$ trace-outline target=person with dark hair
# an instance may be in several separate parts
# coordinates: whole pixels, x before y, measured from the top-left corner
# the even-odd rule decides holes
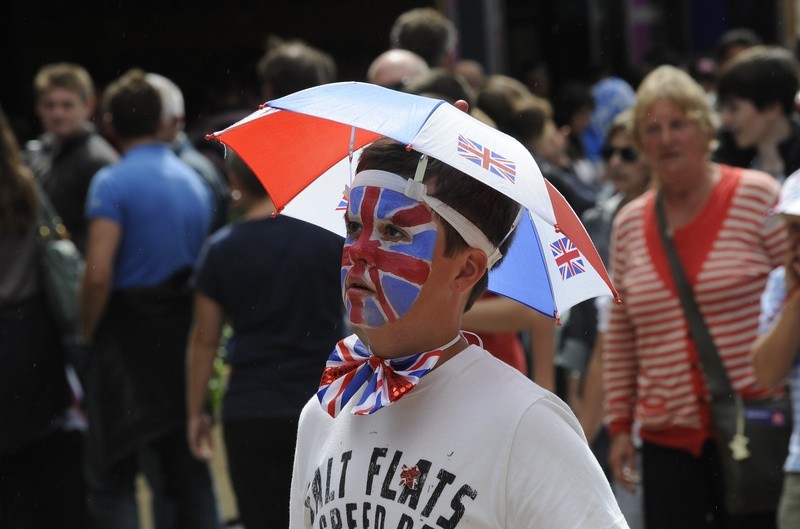
[[[741,167],[753,168],[766,172],[781,181],[800,167],[800,121],[795,110],[795,97],[800,87],[800,66],[789,50],[781,47],[754,46],[742,52],[729,62],[719,75],[717,86],[717,98],[724,130],[719,137],[719,145],[714,154],[715,161]]]
[[[732,28],[723,33],[716,42],[714,53],[716,61],[720,69],[724,68],[727,63],[737,55],[743,51],[751,47],[758,46],[763,44],[761,37],[754,31],[748,28]]]
[[[185,353],[191,317],[191,291],[187,282],[211,223],[211,195],[192,169],[180,160],[165,143],[157,142],[162,106],[160,95],[140,70],[131,70],[112,83],[105,92],[105,121],[123,149],[122,160],[96,173],[89,189],[86,212],[89,223],[85,273],[81,293],[81,332],[90,356],[86,382],[86,397],[89,420],[89,472],[90,506],[98,528],[137,528],[138,524],[134,482],[138,467],[137,455],[145,451],[153,455],[164,478],[164,493],[174,506],[175,527],[218,528],[220,523],[208,465],[193,458],[185,441]]]
[[[262,97],[266,100],[275,99],[306,88],[336,81],[337,75],[336,63],[330,55],[299,40],[284,41],[275,37],[269,40],[267,51],[258,62],[257,71],[261,84]]]
[[[290,484],[298,418],[305,402],[318,388],[320,367],[337,341],[344,336],[342,303],[338,287],[342,239],[324,229],[284,215],[273,216],[276,209],[258,178],[235,153],[228,152],[228,176],[243,212],[239,221],[215,233],[207,242],[200,258],[195,281],[194,316],[187,355],[188,377],[187,397],[188,441],[194,456],[207,461],[211,454],[211,420],[204,406],[225,320],[229,320],[233,331],[225,360],[232,367],[223,399],[222,422],[228,466],[241,522],[246,529],[288,528]]]
[[[479,97],[479,105],[484,104],[490,109],[486,112],[491,116],[498,116],[499,121],[505,124],[505,128],[498,127],[525,145],[533,155],[543,175],[565,198],[575,212],[579,215],[595,204],[597,189],[593,186],[586,186],[577,175],[567,152],[568,147],[566,129],[558,127],[554,121],[552,105],[546,100],[529,94],[518,97],[515,86],[525,86],[520,84],[495,83],[491,80],[497,76],[492,76]]]
[[[90,74],[80,65],[69,63],[53,63],[42,67],[36,74],[33,84],[36,97],[36,113],[44,129],[44,133],[40,137],[25,144],[24,159],[33,171],[55,209],[61,217],[73,241],[82,253],[85,249],[87,225],[83,215],[87,191],[92,177],[101,168],[117,161],[119,156],[115,150],[97,131],[91,120],[95,111],[96,101],[94,86]]]
[[[578,178],[581,184],[595,196],[598,192],[599,170],[596,164],[590,159],[583,141],[583,134],[590,125],[592,113],[596,105],[590,86],[582,82],[570,81],[562,85],[552,98],[553,116],[556,125],[565,135],[567,140],[566,153],[569,160],[568,164],[572,171]]]
[[[255,73],[258,79],[258,93],[251,96],[261,102],[272,100],[309,87],[335,82],[337,78],[337,66],[332,57],[327,53],[299,40],[285,40],[276,36],[272,36],[267,39],[266,50],[257,63]],[[230,101],[218,111],[212,113],[195,125],[194,132],[190,135],[195,148],[212,161],[221,174],[225,174],[227,170],[225,166],[225,148],[221,143],[207,140],[207,134],[223,129],[249,115],[255,106],[250,106],[249,100],[234,104],[236,97],[222,98]],[[234,93],[239,93],[239,89],[234,89]]]
[[[476,96],[476,106],[491,119],[497,129],[513,136],[513,129],[518,121],[515,107],[526,100],[530,100],[533,96],[526,86],[518,80],[510,76],[499,74],[495,74],[487,77],[483,86]]]
[[[0,482],[0,528],[41,529],[56,527],[84,529],[89,521],[83,472],[83,432],[64,428],[64,413],[70,403],[70,392],[65,371],[65,357],[56,323],[45,302],[39,270],[39,233],[41,208],[33,175],[20,158],[19,147],[4,112],[0,107],[0,366]]]
[[[474,104],[476,96],[467,82],[462,76],[451,71],[441,68],[434,68],[426,74],[421,76],[404,88],[404,91],[409,93],[442,99],[452,104],[459,100],[463,100],[470,104],[471,108]]]
[[[467,83],[475,94],[479,93],[483,86],[486,80],[486,73],[483,64],[477,60],[462,58],[455,63],[453,67],[453,71],[461,76]]]
[[[467,338],[461,331],[462,315],[486,289],[488,271],[508,248],[519,205],[504,195],[433,157],[420,167],[421,153],[385,137],[364,148],[349,190],[341,274],[342,293],[348,318],[357,333],[339,342],[330,357],[317,394],[305,405],[300,420],[292,486],[290,527],[398,527],[425,526],[485,528],[627,527],[595,458],[591,454],[575,417],[563,402]]]
[[[399,15],[393,24],[390,31],[390,42],[391,48],[407,49],[422,57],[431,68],[442,67],[450,69],[455,58],[456,47],[458,39],[458,33],[454,24],[440,11],[434,8],[425,7],[411,9]]]

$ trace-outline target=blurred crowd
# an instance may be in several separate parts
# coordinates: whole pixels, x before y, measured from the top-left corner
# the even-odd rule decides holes
[[[207,117],[188,130],[181,87],[157,72],[130,70],[96,95],[90,71],[75,63],[44,64],[32,81],[42,135],[20,147],[0,110],[0,528],[139,528],[134,479],[143,474],[152,492],[153,524],[157,529],[215,527],[237,523],[248,529],[286,526],[297,418],[308,397],[316,391],[324,362],[336,342],[347,334],[339,288],[341,239],[316,226],[279,215],[257,177],[240,158],[204,136],[246,117],[254,108],[232,108]],[[360,81],[450,102],[467,101],[471,116],[515,138],[531,152],[541,171],[577,212],[610,271],[623,303],[591,299],[554,318],[488,292],[464,317],[464,327],[482,336],[485,348],[565,400],[577,415],[631,527],[800,528],[800,434],[796,429],[786,466],[783,499],[774,511],[733,515],[720,496],[723,484],[702,366],[659,239],[654,206],[657,196],[690,283],[734,389],[745,398],[764,398],[800,388],[797,296],[800,220],[800,136],[798,64],[792,51],[763,43],[753,32],[739,28],[722,35],[715,52],[691,64],[655,64],[636,87],[610,70],[589,81],[552,82],[544,66],[526,80],[486,72],[478,61],[457,58],[458,31],[440,12],[427,8],[407,11],[389,29],[389,48],[376,57]],[[80,296],[78,335],[63,336],[45,301],[38,265],[44,196],[51,204],[86,263]],[[332,56],[301,41],[273,39],[256,68],[265,102],[313,86],[339,81]],[[239,519],[223,521],[210,468],[214,424],[221,424]],[[225,387],[221,408],[215,406],[208,387],[221,376]],[[762,315],[762,295],[770,282],[773,304]]]

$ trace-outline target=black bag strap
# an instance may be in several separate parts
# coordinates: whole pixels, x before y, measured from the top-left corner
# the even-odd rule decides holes
[[[730,383],[727,373],[722,363],[716,347],[709,332],[704,318],[695,299],[679,258],[670,232],[667,223],[664,207],[662,192],[657,192],[655,200],[655,207],[660,236],[669,262],[670,267],[689,327],[691,337],[695,344],[701,362],[705,372],[709,391],[714,398],[731,398],[735,395]]]

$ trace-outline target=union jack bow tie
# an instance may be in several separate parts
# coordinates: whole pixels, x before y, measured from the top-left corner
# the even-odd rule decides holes
[[[460,335],[447,344],[434,350],[401,358],[383,359],[372,354],[367,347],[354,333],[338,343],[329,357],[324,370],[317,395],[324,410],[335,418],[346,404],[364,388],[357,403],[349,411],[356,416],[370,414],[394,402],[408,393],[436,364],[443,350],[456,343]]]

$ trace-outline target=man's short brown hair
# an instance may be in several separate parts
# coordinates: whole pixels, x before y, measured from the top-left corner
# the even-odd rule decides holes
[[[95,93],[94,85],[90,76],[87,70],[81,66],[73,63],[62,62],[47,65],[41,68],[34,78],[33,88],[38,98],[45,92],[54,88],[60,88],[76,92],[84,102],[88,102],[94,97]]]
[[[161,116],[161,96],[157,89],[146,80],[145,72],[140,69],[132,69],[110,84],[104,95],[105,111],[110,114],[111,120],[114,128],[121,138],[126,139],[148,136],[155,136],[159,128]]]
[[[429,158],[424,181],[431,186],[430,195],[437,198],[460,213],[482,231],[494,246],[500,245],[500,250],[504,255],[514,236],[502,241],[508,234],[519,210],[519,204],[510,198],[449,165],[434,158]],[[369,169],[379,169],[394,173],[406,178],[413,178],[422,153],[412,150],[407,150],[404,145],[389,138],[382,138],[374,142],[364,149],[358,163],[357,172]],[[469,247],[459,233],[447,222],[442,220],[445,236],[445,257],[451,257]],[[488,284],[488,275],[485,273],[470,293],[465,310],[469,309],[477,298],[484,292]]]

